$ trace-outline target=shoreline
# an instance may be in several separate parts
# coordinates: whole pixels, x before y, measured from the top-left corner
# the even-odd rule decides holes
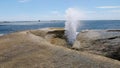
[[[0,36],[6,35],[4,34],[0,34]]]
[[[13,68],[20,67],[22,68],[22,66],[24,67],[31,68],[29,67],[35,68],[36,65],[39,68],[42,66],[42,67],[51,68],[63,67],[66,68],[80,68],[82,65],[82,68],[90,68],[88,67],[95,68],[115,68],[119,68],[120,66],[120,61],[103,56],[91,53],[86,52],[79,50],[72,49],[67,47],[68,44],[67,43],[65,39],[64,33],[64,29],[62,28],[49,28],[45,29],[39,30],[41,29],[33,30],[21,31],[8,34],[0,37],[0,68]],[[79,34],[78,35],[79,37]]]

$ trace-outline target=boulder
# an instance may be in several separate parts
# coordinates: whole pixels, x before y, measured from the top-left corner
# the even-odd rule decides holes
[[[73,46],[73,48],[79,49],[85,51],[92,53],[101,55],[109,57],[115,59],[120,60],[120,30],[88,30],[84,31],[81,31],[78,35],[76,40]]]

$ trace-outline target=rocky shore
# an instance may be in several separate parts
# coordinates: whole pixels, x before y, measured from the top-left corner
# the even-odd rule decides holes
[[[120,66],[120,61],[118,61],[119,59],[116,60],[116,57],[114,58],[111,56],[115,53],[118,57],[117,58],[119,58],[119,47],[120,39],[119,34],[120,36],[119,30],[109,30],[93,31],[95,30],[84,31],[79,33],[75,42],[73,46],[70,48],[66,40],[66,38],[64,34],[65,30],[62,28],[46,28],[48,29],[44,29],[32,30],[24,31],[13,33],[6,35],[0,36],[0,68],[119,68]],[[75,49],[72,49],[73,48]],[[111,58],[108,58],[109,57]]]
[[[75,44],[73,45],[73,49],[74,48],[85,51],[91,53],[101,55],[115,59],[120,60],[120,30],[89,30],[87,31],[83,31],[78,34],[77,39],[75,42]]]

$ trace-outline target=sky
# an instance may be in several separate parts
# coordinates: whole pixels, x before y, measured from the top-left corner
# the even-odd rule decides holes
[[[120,20],[120,0],[0,0],[0,21],[12,21],[29,20],[65,20],[65,11],[69,8],[76,8],[80,10],[84,15],[85,13],[85,18],[84,16],[83,20]]]

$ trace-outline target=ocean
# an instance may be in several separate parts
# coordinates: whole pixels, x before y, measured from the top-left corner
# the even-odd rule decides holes
[[[0,34],[8,34],[13,32],[27,30],[38,29],[43,28],[56,27],[60,27],[64,28],[65,24],[65,21],[43,21],[39,22],[35,21],[15,21],[11,22],[0,22]],[[77,31],[80,32],[82,30],[97,30],[112,29],[120,29],[120,20],[83,20],[85,21],[80,21],[78,26]]]

